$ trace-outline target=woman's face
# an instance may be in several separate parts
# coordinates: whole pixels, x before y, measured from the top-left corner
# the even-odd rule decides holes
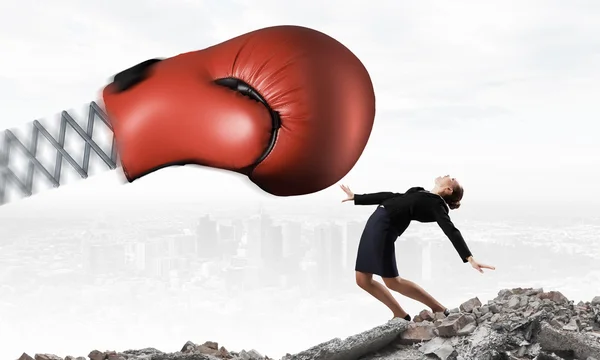
[[[440,176],[435,179],[435,183],[440,189],[444,189],[445,191],[449,191],[450,194],[457,185],[458,187],[458,181],[454,178],[449,175],[444,175],[446,176]]]

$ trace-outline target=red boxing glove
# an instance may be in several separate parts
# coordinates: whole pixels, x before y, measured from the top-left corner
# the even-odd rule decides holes
[[[373,126],[375,111],[375,95],[369,74],[358,58],[342,44],[321,32],[299,26],[276,26],[251,32],[202,50],[185,53],[170,58],[148,60],[116,75],[113,82],[103,89],[103,98],[106,111],[110,118],[125,176],[130,182],[160,168],[173,165],[194,164],[229,170],[242,173],[263,190],[277,196],[304,195],[322,190],[336,183],[352,169],[365,148]]]

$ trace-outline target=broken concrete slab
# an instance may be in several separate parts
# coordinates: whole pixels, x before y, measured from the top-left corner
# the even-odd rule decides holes
[[[307,350],[294,355],[286,356],[281,360],[357,360],[368,353],[376,351],[388,345],[409,327],[409,322],[403,319],[397,318],[389,321],[385,324],[356,335],[349,337],[344,340],[337,338],[315,346]]]
[[[463,303],[458,307],[461,312],[470,313],[474,310],[472,309],[478,308],[482,306],[482,304],[478,297],[477,297],[470,299]]]
[[[458,331],[462,328],[469,323],[469,318],[462,314],[452,314],[445,319],[444,319],[440,325],[436,327],[438,336],[445,337],[451,337],[456,336]]]
[[[441,360],[447,360],[451,355],[456,355],[456,351],[452,345],[452,342],[448,339],[438,337],[427,342],[423,344],[420,348],[421,352],[426,355],[433,355],[437,356]]]
[[[432,322],[427,321],[425,322],[413,323],[409,324],[407,329],[401,333],[398,341],[400,344],[407,345],[415,344],[420,342],[427,341],[432,339],[436,336],[433,331],[435,327]]]
[[[600,343],[588,335],[578,333],[561,331],[544,322],[541,325],[540,331],[536,338],[536,342],[538,342],[543,350],[550,351],[571,351],[579,358],[584,358],[593,357],[600,358]]]

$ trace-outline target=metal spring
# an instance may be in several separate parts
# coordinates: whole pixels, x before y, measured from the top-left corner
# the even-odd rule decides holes
[[[54,139],[43,125],[37,120],[33,120],[31,136],[28,147],[10,130],[5,130],[3,145],[0,149],[0,207],[8,202],[6,198],[7,189],[11,186],[17,187],[24,198],[33,195],[33,189],[35,169],[39,170],[55,189],[60,186],[63,159],[67,161],[83,180],[88,177],[91,150],[93,150],[111,170],[117,168],[117,151],[114,135],[112,139],[111,154],[106,154],[96,143],[92,138],[95,121],[99,119],[112,131],[107,115],[95,102],[90,102],[85,132],[67,111],[62,111],[60,119],[60,126],[58,140]],[[82,165],[80,166],[64,148],[67,128],[67,124],[85,141]],[[37,151],[40,133],[56,150],[55,166],[52,174],[37,158]],[[26,179],[21,179],[9,167],[11,154],[14,154],[14,150],[20,150],[28,159]]]

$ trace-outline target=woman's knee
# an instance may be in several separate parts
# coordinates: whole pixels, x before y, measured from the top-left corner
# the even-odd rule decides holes
[[[359,287],[364,288],[368,287],[371,284],[372,280],[372,274],[364,273],[357,271],[356,272],[356,282]]]

